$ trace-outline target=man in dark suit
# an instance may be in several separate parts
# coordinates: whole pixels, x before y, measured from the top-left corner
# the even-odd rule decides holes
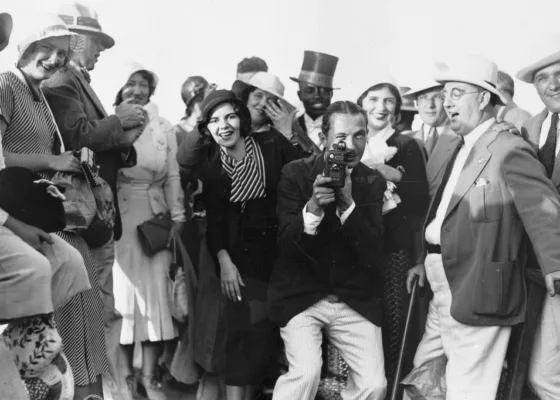
[[[447,399],[495,399],[512,326],[524,321],[526,297],[523,272],[527,258],[527,235],[533,245],[550,293],[554,293],[554,280],[560,278],[560,199],[531,146],[521,138],[510,133],[496,131],[493,111],[495,104],[503,104],[507,101],[496,88],[497,65],[483,57],[470,56],[451,64],[448,72],[437,80],[445,85],[442,93],[451,128],[461,139],[446,168],[440,185],[433,198],[424,227],[424,263],[409,270],[408,287],[415,275],[419,275],[421,287],[427,277],[434,296],[431,301],[425,333],[416,353],[413,366],[417,367],[446,355]]]
[[[547,174],[556,189],[560,192],[560,161],[559,154],[560,148],[558,116],[560,112],[560,81],[558,77],[560,73],[560,53],[557,41],[553,41],[551,48],[543,48],[547,51],[539,57],[527,67],[518,72],[517,78],[528,83],[533,83],[541,100],[545,106],[544,110],[534,117],[526,121],[522,129],[522,134],[533,146],[537,151],[538,157],[545,167]],[[529,382],[541,400],[550,400],[560,398],[560,296],[546,298],[541,315],[540,325],[536,332],[529,371]],[[560,220],[556,218],[556,224],[560,225]],[[541,268],[548,268],[545,263]],[[545,262],[550,265],[549,260]]]
[[[272,320],[280,326],[290,370],[279,379],[274,390],[274,399],[314,399],[320,379],[322,329],[333,345],[338,348],[351,370],[347,389],[343,392],[347,399],[384,399],[386,384],[381,337],[380,274],[378,267],[381,258],[383,233],[382,216],[382,203],[386,183],[379,173],[368,168],[360,162],[366,143],[367,119],[365,112],[356,104],[349,102],[335,102],[326,111],[324,129],[321,133],[322,143],[328,148],[343,141],[349,151],[344,186],[336,189],[328,186],[332,179],[322,175],[325,168],[325,153],[288,163],[283,169],[278,188],[279,245],[281,254],[271,278],[269,296]]]
[[[108,116],[90,84],[89,71],[93,70],[101,52],[112,47],[115,41],[102,31],[97,19],[97,13],[83,5],[76,3],[60,7],[59,15],[65,22],[70,30],[85,35],[85,47],[83,51],[74,55],[67,68],[59,70],[54,76],[44,83],[43,89],[60,131],[67,149],[76,151],[86,146],[96,153],[100,177],[107,181],[113,192],[113,199],[117,212],[113,235],[108,237],[87,237],[96,268],[105,309],[106,339],[111,375],[117,380],[116,354],[118,349],[121,325],[121,317],[114,307],[112,268],[114,261],[114,240],[119,240],[121,233],[121,225],[116,196],[117,169],[135,165],[137,157],[132,144],[142,132],[143,116],[141,106],[124,103],[117,107],[114,115]]]

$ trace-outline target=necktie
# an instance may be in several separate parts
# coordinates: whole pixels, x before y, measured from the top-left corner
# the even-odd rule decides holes
[[[551,177],[553,172],[556,155],[557,132],[557,128],[559,117],[557,113],[552,114],[550,129],[548,133],[547,138],[543,146],[538,153],[539,160],[542,162],[545,167],[547,174],[549,178]]]
[[[89,72],[86,68],[80,68],[80,70],[83,75],[85,79],[88,83],[91,83],[91,78]]]
[[[425,147],[428,158],[430,157],[433,150],[437,142],[438,138],[438,133],[436,128],[435,127],[431,127],[430,132],[429,130],[428,136],[425,142]]]
[[[459,136],[460,140],[451,157],[447,165],[441,182],[434,196],[434,199],[430,208],[428,217],[425,221],[429,224],[434,218],[442,198],[443,192],[448,182],[455,161],[459,152],[464,144],[464,138],[461,136]]]

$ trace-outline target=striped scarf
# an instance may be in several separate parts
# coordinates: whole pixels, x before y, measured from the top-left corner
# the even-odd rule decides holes
[[[261,150],[259,146],[252,137],[245,137],[246,156],[242,159],[237,161],[228,156],[225,151],[221,148],[221,159],[224,170],[232,180],[230,202],[242,202],[244,209],[245,202],[252,199],[261,198],[266,197],[265,178],[265,166]]]

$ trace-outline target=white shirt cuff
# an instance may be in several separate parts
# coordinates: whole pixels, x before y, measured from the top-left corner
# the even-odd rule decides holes
[[[320,216],[316,216],[316,215],[307,211],[307,203],[302,211],[303,213],[304,233],[311,235],[317,235],[317,229],[324,216],[324,211]]]
[[[9,214],[4,211],[5,210],[0,209],[0,226],[3,226],[6,222],[9,216]]]
[[[342,226],[355,208],[355,202],[353,202],[349,208],[341,215],[340,214],[338,209],[337,207],[336,213],[339,218]]]

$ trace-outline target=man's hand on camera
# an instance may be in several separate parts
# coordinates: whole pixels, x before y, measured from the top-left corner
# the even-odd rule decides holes
[[[318,175],[315,180],[313,184],[313,192],[312,196],[307,204],[307,211],[317,216],[323,215],[324,209],[329,204],[335,201],[335,192],[333,188],[325,187],[325,185],[331,182],[333,178],[327,177],[322,176],[324,175]]]
[[[335,198],[338,211],[341,216],[346,211],[351,206],[353,202],[352,193],[352,187],[351,174],[352,170],[346,166],[345,182],[344,187],[336,189],[335,194]]]

